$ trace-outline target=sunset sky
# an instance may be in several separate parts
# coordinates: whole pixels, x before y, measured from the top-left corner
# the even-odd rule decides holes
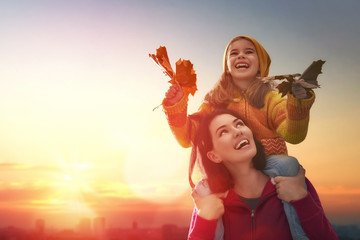
[[[334,224],[360,224],[360,162],[359,157],[360,135],[360,76],[359,72],[360,52],[360,2],[355,0],[339,1],[328,0],[306,1],[184,1],[146,1],[86,0],[39,1],[15,0],[0,2],[0,227],[11,225],[31,227],[36,218],[45,218],[50,227],[72,227],[83,217],[105,216],[110,226],[125,225],[137,220],[142,226],[156,226],[169,221],[185,227],[188,223],[193,206],[187,181],[187,169],[190,150],[181,148],[171,133],[161,108],[151,111],[161,102],[168,87],[168,80],[148,56],[161,45],[167,47],[170,59],[174,64],[179,58],[190,59],[197,73],[198,92],[189,101],[189,113],[196,111],[206,93],[221,75],[223,51],[229,40],[238,35],[249,35],[256,39],[265,47],[272,59],[270,75],[302,72],[315,59],[327,60],[319,79],[322,88],[315,90],[317,98],[311,112],[309,132],[305,141],[298,145],[289,145],[289,154],[297,157],[306,170],[307,176],[317,189],[328,217]]]

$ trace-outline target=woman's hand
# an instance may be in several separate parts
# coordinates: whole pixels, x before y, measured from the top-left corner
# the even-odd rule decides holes
[[[280,176],[274,178],[274,182],[275,182],[278,195],[278,198],[287,202],[298,200],[303,198],[307,195],[307,191],[305,185],[305,170],[300,164],[299,171],[297,175],[298,176],[290,177],[284,177]]]
[[[175,84],[171,85],[165,95],[166,99],[164,103],[167,106],[171,106],[175,104],[181,100],[184,94],[182,89],[179,83],[177,81]]]
[[[219,218],[223,215],[225,210],[224,207],[222,198],[226,197],[225,196],[225,193],[220,193],[207,195],[205,196],[201,196],[194,190],[192,193],[192,197],[198,211],[197,212],[198,216],[208,220],[214,220]]]

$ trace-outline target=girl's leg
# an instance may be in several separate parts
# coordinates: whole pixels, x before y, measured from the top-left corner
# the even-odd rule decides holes
[[[282,155],[273,155],[266,158],[266,166],[264,172],[267,175],[273,178],[277,176],[287,176],[291,177],[297,175],[299,168],[299,164],[296,158],[290,156]],[[284,206],[284,210],[288,220],[290,228],[291,233],[294,240],[308,240],[308,238],[303,230],[299,220],[298,216],[294,207],[289,203],[285,201],[282,201]]]
[[[274,155],[267,157],[266,162],[264,173],[269,176],[273,178],[279,176],[286,176],[290,177],[295,176],[298,174],[299,168],[299,163],[297,159],[291,156],[283,155]]]

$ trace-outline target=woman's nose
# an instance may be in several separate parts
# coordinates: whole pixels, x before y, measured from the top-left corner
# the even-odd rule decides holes
[[[239,136],[243,135],[243,133],[241,129],[235,128],[234,131],[234,136],[235,138]]]

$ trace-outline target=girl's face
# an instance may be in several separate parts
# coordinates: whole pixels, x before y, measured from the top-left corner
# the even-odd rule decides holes
[[[232,77],[235,84],[242,90],[246,90],[250,82],[255,79],[259,72],[259,61],[256,49],[252,42],[246,39],[239,39],[230,44],[227,53],[226,62],[227,60],[227,66],[228,70]]]
[[[210,123],[209,128],[213,144],[213,150],[209,151],[207,155],[209,159],[217,163],[224,162],[225,166],[229,166],[229,164],[249,161],[251,162],[257,151],[252,132],[243,122],[243,121],[229,114],[223,114],[215,117]]]

